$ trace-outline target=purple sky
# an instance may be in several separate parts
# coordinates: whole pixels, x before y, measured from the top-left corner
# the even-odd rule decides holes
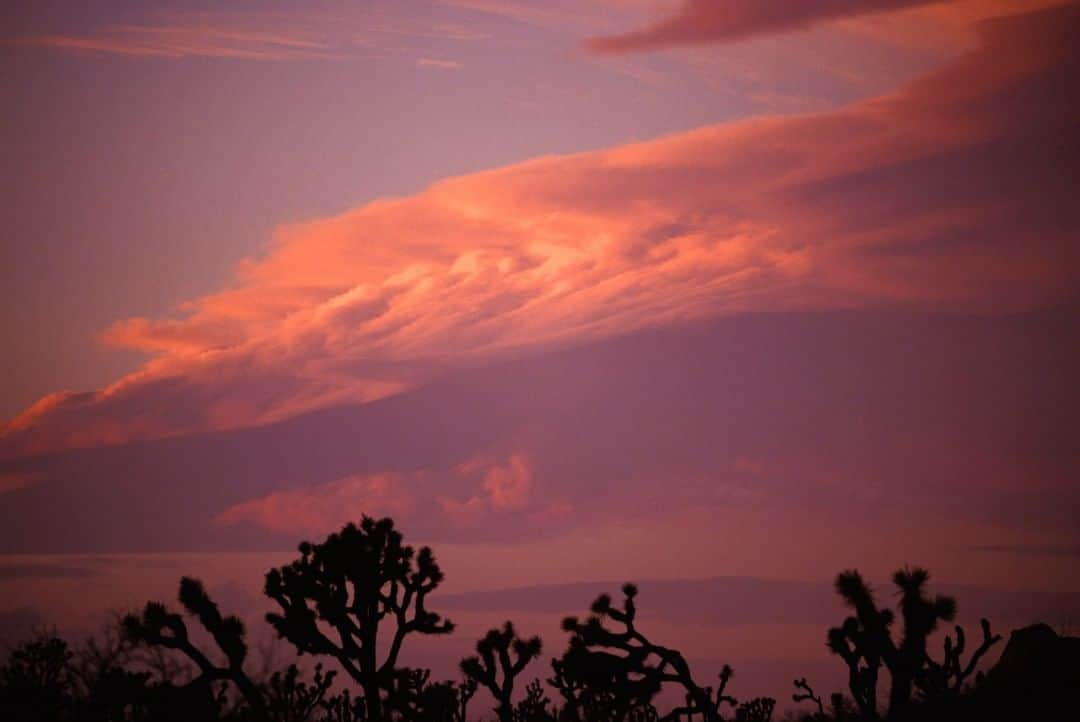
[[[751,687],[833,667],[820,644],[828,615],[784,609],[785,585],[825,585],[840,568],[857,566],[879,581],[903,563],[922,564],[953,585],[1006,624],[1076,615],[1080,584],[1080,383],[1080,215],[1073,197],[1080,178],[1080,68],[1074,48],[1080,4],[1047,0],[920,2],[707,2],[450,0],[339,5],[240,3],[21,3],[5,5],[0,44],[5,163],[0,168],[0,330],[6,343],[0,405],[0,632],[39,617],[77,628],[95,627],[106,609],[168,595],[179,574],[195,573],[255,613],[260,573],[303,537],[317,538],[363,513],[394,516],[410,540],[435,544],[466,631],[446,659],[502,614],[545,625],[552,651],[562,644],[554,627],[579,582],[581,611],[599,583],[659,580],[655,593],[690,600],[736,598],[772,611],[765,620],[702,611],[698,631],[658,615],[654,622],[708,665],[741,660]],[[783,645],[754,646],[761,630],[794,630]],[[534,585],[544,589],[502,598],[481,592]]]

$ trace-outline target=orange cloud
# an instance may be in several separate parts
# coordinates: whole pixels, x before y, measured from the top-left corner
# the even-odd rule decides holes
[[[671,323],[748,311],[805,310],[901,305],[967,311],[1012,311],[1058,302],[1075,294],[1080,264],[1076,241],[1080,219],[1071,196],[1076,184],[1080,76],[1070,38],[1080,27],[1080,5],[980,24],[981,46],[892,94],[829,112],[728,123],[608,150],[545,158],[441,182],[414,196],[376,201],[341,215],[280,229],[269,254],[244,264],[233,287],[191,302],[180,319],[130,319],[108,330],[109,342],[159,353],[143,370],[102,391],[32,410],[8,427],[0,451],[9,455],[44,449],[265,423],[331,404],[369,401],[415,386],[451,369]]]

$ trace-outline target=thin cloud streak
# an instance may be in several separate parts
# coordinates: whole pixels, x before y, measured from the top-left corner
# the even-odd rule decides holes
[[[516,2],[504,0],[438,0],[439,4],[461,10],[498,17],[537,28],[567,32],[595,23],[598,16],[596,4],[577,0],[571,3],[550,1],[543,3]]]
[[[240,30],[200,26],[182,26],[121,25],[108,27],[93,35],[46,35],[29,37],[19,41],[25,44],[66,51],[111,54],[138,57],[162,57],[166,58],[207,57],[253,60],[326,59],[336,57],[330,46],[303,35],[282,35],[249,30]]]
[[[815,3],[796,0],[685,0],[676,12],[643,29],[618,35],[595,37],[586,41],[586,47],[595,53],[608,54],[647,51],[680,46],[731,43],[762,35],[767,35],[807,28],[830,20],[900,10],[924,5],[948,2],[953,0],[819,0]]]
[[[317,12],[303,13],[190,12],[148,16],[140,21],[106,25],[93,31],[79,34],[45,33],[12,38],[7,42],[69,52],[127,56],[134,58],[174,58],[199,57],[255,61],[324,60],[369,56],[373,53],[401,53],[412,40],[472,42],[489,36],[459,24],[422,22],[406,14],[396,13],[393,6],[367,8],[345,15],[335,15]]]
[[[464,67],[462,63],[455,61],[442,59],[428,58],[418,58],[416,62],[418,67],[435,69],[440,70],[458,70]]]
[[[1010,554],[1028,556],[1075,557],[1080,557],[1080,544],[1068,545],[1062,544],[1058,545],[1044,544],[1007,544],[1003,545],[986,545],[973,547],[974,551],[995,554]]]

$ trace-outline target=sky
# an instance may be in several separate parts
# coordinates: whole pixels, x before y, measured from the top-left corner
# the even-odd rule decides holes
[[[4,346],[0,409],[0,633],[47,620],[73,630],[94,629],[107,610],[171,594],[180,574],[194,573],[242,613],[258,613],[260,575],[304,538],[317,539],[362,514],[393,516],[411,542],[432,544],[448,572],[446,607],[466,623],[450,645],[423,652],[449,669],[478,633],[508,615],[558,648],[560,614],[582,610],[603,586],[638,580],[647,617],[706,667],[732,662],[761,691],[807,673],[841,679],[823,646],[824,627],[844,613],[827,588],[837,570],[856,566],[883,584],[895,567],[921,563],[958,593],[962,617],[1072,625],[1080,614],[1080,249],[1080,58],[1071,45],[1080,27],[1080,3],[1057,0],[550,0],[422,0],[360,3],[6,2],[1,25],[0,324]]]

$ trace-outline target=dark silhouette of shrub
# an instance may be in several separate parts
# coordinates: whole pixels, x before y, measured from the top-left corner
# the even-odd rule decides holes
[[[454,722],[466,722],[467,718],[467,710],[469,702],[477,690],[477,683],[473,680],[466,680],[454,686],[457,705],[454,717]]]
[[[72,654],[64,640],[45,635],[39,636],[13,649],[5,666],[0,669],[0,710],[5,710],[15,719],[37,720],[70,719],[74,717],[72,690],[73,680],[70,664]]]
[[[858,711],[852,700],[841,693],[834,693],[830,694],[830,711],[832,719],[838,722],[846,722],[849,720],[856,720],[859,716]]]
[[[150,672],[124,668],[135,660],[126,646],[87,644],[73,653],[64,640],[48,635],[40,635],[12,651],[6,666],[0,669],[0,719],[52,722],[80,721],[93,722],[161,722],[198,719],[214,720],[226,718],[224,698],[220,690],[215,691],[205,678],[184,681],[174,680],[152,683]]]
[[[514,718],[514,709],[512,698],[515,680],[530,662],[541,654],[542,640],[536,636],[526,639],[519,638],[511,622],[507,621],[501,629],[491,629],[476,645],[477,655],[464,658],[459,665],[466,678],[486,687],[496,700],[496,711],[500,722],[512,722]]]
[[[299,668],[294,664],[288,666],[285,670],[273,672],[263,687],[266,699],[265,704],[269,718],[277,722],[305,722],[312,719],[317,710],[325,705],[336,674],[336,670],[324,671],[321,664],[316,664],[310,684],[301,679]]]
[[[281,607],[281,613],[269,613],[267,619],[280,636],[291,642],[301,653],[332,656],[362,690],[368,722],[382,722],[386,716],[382,696],[395,682],[396,665],[405,638],[410,634],[448,634],[454,625],[426,608],[426,597],[443,581],[443,574],[428,546],[417,552],[404,544],[391,519],[375,520],[365,516],[359,525],[350,524],[320,544],[302,543],[299,547],[300,559],[266,574],[265,593]],[[393,624],[389,647],[382,661],[378,659],[380,626],[386,620]],[[323,631],[319,623],[330,626],[337,641]]]
[[[320,705],[323,713],[318,722],[363,722],[366,718],[365,706],[362,698],[357,698],[352,695],[349,690],[345,689],[339,694],[327,700]]]
[[[552,702],[547,696],[539,679],[535,679],[526,686],[526,696],[515,705],[513,719],[517,722],[553,722],[555,718],[554,710],[548,709]]]
[[[775,707],[775,700],[767,697],[759,697],[739,705],[736,710],[735,722],[771,722],[772,717]]]
[[[386,695],[385,706],[389,717],[407,722],[464,722],[467,718],[467,706],[476,690],[476,683],[470,679],[458,684],[448,681],[432,682],[430,669],[402,668],[394,672]]]

